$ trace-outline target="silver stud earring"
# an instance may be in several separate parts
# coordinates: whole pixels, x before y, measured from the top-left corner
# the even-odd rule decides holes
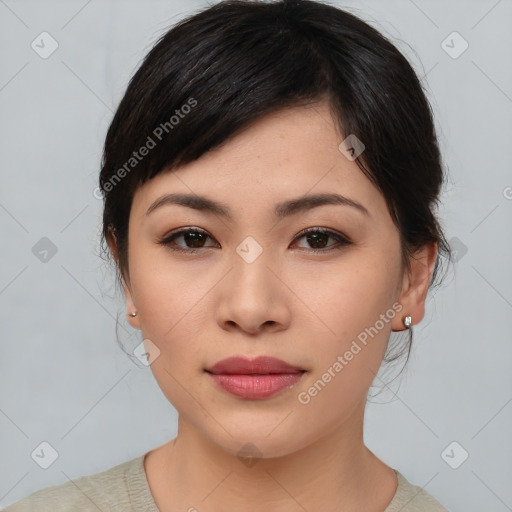
[[[133,317],[137,316],[137,312],[129,312],[129,314],[128,312],[129,316]]]
[[[410,316],[405,316],[403,320],[404,325],[408,330],[411,326],[412,324],[412,317]]]

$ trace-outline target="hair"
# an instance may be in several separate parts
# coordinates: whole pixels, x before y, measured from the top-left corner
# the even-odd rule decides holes
[[[280,109],[309,104],[324,100],[328,102],[336,125],[343,136],[354,135],[364,144],[364,151],[354,161],[382,194],[400,234],[402,261],[407,270],[416,250],[434,241],[439,249],[430,284],[430,288],[436,283],[443,256],[451,260],[449,247],[435,213],[445,176],[435,131],[432,108],[416,74],[407,60],[387,38],[355,15],[325,3],[309,0],[279,0],[271,3],[258,0],[229,0],[220,2],[184,19],[167,31],[155,44],[131,79],[107,132],[99,181],[104,203],[101,248],[109,256],[108,242],[115,242],[115,259],[118,281],[128,280],[128,226],[132,201],[137,188],[160,173],[167,172],[198,159],[208,151],[219,146],[263,116]],[[408,360],[413,334],[409,329]]]

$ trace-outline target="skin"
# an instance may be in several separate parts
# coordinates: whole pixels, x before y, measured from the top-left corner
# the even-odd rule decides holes
[[[192,163],[154,178],[135,191],[129,222],[129,274],[125,275],[124,290],[128,312],[137,310],[137,317],[128,317],[130,324],[138,330],[161,352],[150,366],[160,388],[179,413],[178,436],[151,451],[145,458],[146,477],[159,510],[218,511],[232,509],[259,511],[384,511],[397,490],[396,474],[363,444],[363,423],[366,395],[382,361],[391,330],[404,330],[403,317],[411,314],[414,325],[423,319],[427,291],[437,253],[436,243],[425,246],[412,258],[410,273],[402,267],[399,236],[382,195],[354,163],[337,149],[344,137],[337,130],[326,102],[291,108],[265,116],[221,146]],[[307,370],[297,384],[266,400],[240,399],[216,387],[204,368],[232,355],[270,355]],[[308,404],[299,403],[298,394],[309,389],[350,347],[360,332],[374,324],[394,303],[403,307]],[[368,216],[347,205],[323,205],[280,220],[272,217],[275,203],[309,194],[334,192],[360,202],[370,212]],[[149,205],[167,193],[189,193],[223,202],[232,211],[233,220],[180,205],[164,205],[146,215]],[[199,247],[197,254],[181,254],[157,242],[180,227],[198,227],[209,234],[198,244],[182,236],[173,242],[181,248]],[[342,245],[327,235],[317,242],[299,234],[303,229],[323,227],[349,238],[352,244]],[[250,264],[235,250],[248,235],[254,238],[264,251]],[[236,455],[248,441],[258,448],[257,457],[250,466]],[[109,242],[115,257],[115,238]]]

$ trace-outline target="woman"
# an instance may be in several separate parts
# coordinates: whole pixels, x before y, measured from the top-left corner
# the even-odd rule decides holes
[[[387,39],[355,16],[323,3],[303,0],[221,2],[177,24],[160,39],[132,78],[107,133],[99,185],[104,197],[103,240],[114,259],[127,304],[127,319],[145,338],[140,357],[148,363],[162,391],[179,413],[178,435],[165,444],[109,470],[37,492],[7,508],[8,512],[55,510],[217,511],[235,508],[250,511],[318,510],[394,512],[446,510],[432,497],[374,455],[363,443],[363,421],[367,393],[385,356],[391,332],[408,331],[409,341],[402,349],[408,355],[414,326],[423,319],[427,293],[437,277],[441,256],[451,253],[434,212],[444,178],[430,107],[411,65]]]

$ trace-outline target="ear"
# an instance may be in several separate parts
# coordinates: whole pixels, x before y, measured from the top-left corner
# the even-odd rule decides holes
[[[418,324],[423,319],[425,312],[425,303],[428,290],[438,253],[438,244],[435,242],[430,242],[415,252],[410,261],[410,269],[404,277],[398,302],[403,306],[400,315],[396,315],[392,322],[392,331],[401,331],[406,330],[402,320],[407,316],[412,316],[412,325]]]
[[[137,309],[129,280],[124,277],[126,276],[121,276],[121,282],[126,303],[126,314],[128,321],[133,328],[140,330],[140,318],[137,316],[134,317],[129,315],[130,312],[137,312]],[[116,236],[111,229],[106,239],[110,249],[110,250],[119,270],[119,261]]]

